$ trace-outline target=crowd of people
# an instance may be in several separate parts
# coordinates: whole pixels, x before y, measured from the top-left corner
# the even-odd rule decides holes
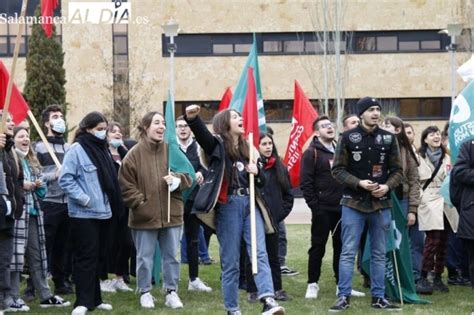
[[[72,315],[82,315],[95,309],[111,311],[113,306],[103,301],[101,292],[131,291],[130,276],[135,275],[139,306],[146,309],[154,309],[156,300],[152,294],[153,282],[162,280],[166,307],[176,309],[185,307],[178,294],[181,262],[188,263],[188,291],[212,292],[212,288],[199,278],[199,265],[214,262],[208,253],[210,235],[215,233],[219,244],[221,287],[225,311],[231,315],[240,315],[239,289],[247,290],[249,303],[261,302],[264,315],[286,313],[279,302],[293,299],[284,289],[282,276],[298,275],[286,263],[286,230],[284,221],[293,208],[294,196],[287,169],[279,156],[271,131],[260,135],[258,149],[253,151],[244,137],[243,117],[234,109],[225,109],[214,116],[211,133],[199,115],[200,107],[192,104],[175,122],[177,141],[180,149],[193,166],[196,175],[183,172],[170,172],[168,168],[169,146],[165,141],[166,123],[163,114],[155,111],[146,113],[137,126],[137,140],[124,140],[120,124],[110,121],[100,112],[90,112],[81,119],[71,145],[65,140],[66,126],[61,106],[51,104],[43,111],[42,120],[48,140],[31,143],[29,127],[25,124],[15,125],[8,116],[4,135],[0,134],[0,230],[0,311],[30,311],[26,303],[39,297],[40,307],[66,307],[72,304],[60,296],[75,294]],[[355,265],[364,277],[364,286],[370,288],[372,308],[384,310],[400,310],[385,295],[385,267],[386,231],[391,223],[392,195],[399,200],[407,219],[414,279],[418,293],[448,292],[449,288],[441,278],[446,266],[450,285],[474,285],[473,218],[469,216],[472,201],[474,142],[467,142],[461,147],[458,163],[453,167],[461,192],[451,207],[440,195],[440,186],[452,168],[447,141],[447,128],[442,132],[434,125],[423,130],[419,148],[415,146],[414,128],[397,117],[388,116],[381,120],[381,104],[374,98],[364,97],[356,105],[356,112],[343,119],[344,130],[339,136],[329,116],[321,115],[313,122],[313,134],[304,147],[300,176],[303,197],[311,211],[311,241],[308,258],[306,299],[318,299],[323,260],[329,235],[333,246],[332,267],[335,279],[337,300],[329,312],[339,312],[348,308],[352,297],[366,296],[352,285]],[[251,185],[255,187],[255,207],[256,257],[252,257],[250,198]],[[361,258],[367,238],[370,249],[370,276],[361,269]],[[19,294],[22,275],[27,276],[25,294]],[[161,271],[161,279],[154,279],[157,263]],[[54,285],[54,295],[48,284],[49,274]],[[256,262],[258,272],[253,274],[252,261]],[[184,199],[182,192],[193,189]],[[177,258],[181,247],[182,262]]]

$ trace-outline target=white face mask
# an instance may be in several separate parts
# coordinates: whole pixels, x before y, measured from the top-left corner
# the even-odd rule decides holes
[[[98,138],[99,139],[104,140],[106,137],[106,130],[102,130],[100,131],[96,131],[94,132],[94,136]]]
[[[123,145],[123,141],[120,139],[111,139],[110,142],[109,142],[112,147],[117,148]]]
[[[15,148],[15,150],[17,154],[20,158],[25,158],[27,155],[29,151],[28,149],[26,152],[19,149],[20,148]]]
[[[65,121],[61,118],[57,118],[59,119],[52,120],[50,124],[51,124],[51,129],[56,132],[62,134],[66,131],[66,126]]]

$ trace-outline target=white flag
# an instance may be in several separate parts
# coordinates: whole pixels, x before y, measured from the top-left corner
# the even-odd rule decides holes
[[[462,78],[465,82],[469,81],[474,79],[474,55],[472,55],[470,59],[465,63],[458,68],[457,71],[457,72]]]

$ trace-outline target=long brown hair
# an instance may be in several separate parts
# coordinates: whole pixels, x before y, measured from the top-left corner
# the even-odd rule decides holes
[[[138,137],[142,139],[146,138],[147,134],[146,135],[147,130],[150,126],[153,120],[153,117],[157,114],[164,118],[163,114],[157,111],[152,111],[147,113],[146,113],[142,118],[138,126],[137,127],[138,133]]]
[[[212,123],[214,132],[220,136],[223,139],[225,151],[229,156],[232,161],[239,160],[237,159],[242,158],[249,159],[249,147],[247,142],[241,134],[239,137],[237,146],[234,146],[232,135],[230,133],[230,127],[231,113],[234,112],[241,116],[239,112],[233,109],[227,109],[218,113],[213,119]]]
[[[387,116],[384,120],[385,123],[389,122],[389,123],[397,129],[400,129],[400,131],[396,136],[397,139],[400,147],[404,147],[405,149],[412,157],[416,162],[418,166],[420,164],[419,163],[414,151],[407,136],[406,135],[405,126],[402,119],[399,118],[394,116]]]

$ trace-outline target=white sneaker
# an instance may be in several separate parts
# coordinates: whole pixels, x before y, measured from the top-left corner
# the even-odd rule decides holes
[[[183,305],[179,297],[175,291],[172,291],[172,292],[166,295],[165,307],[166,306],[172,308],[172,309],[183,308]]]
[[[150,309],[155,307],[154,301],[157,300],[150,294],[152,293],[148,292],[146,293],[141,295],[140,298],[140,304],[142,308],[150,308]]]
[[[13,303],[4,311],[7,312],[26,312],[30,311],[30,309],[23,300],[24,299],[18,298],[17,299],[13,299]]]
[[[72,315],[85,315],[87,312],[88,311],[87,307],[83,306],[78,306],[74,308],[71,314]]]
[[[112,285],[115,290],[121,292],[130,292],[134,290],[132,289],[125,283],[123,279],[115,279],[113,280],[112,281]]]
[[[97,306],[96,305],[96,309],[102,310],[109,311],[113,310],[113,308],[111,304],[103,303],[102,303]]]
[[[191,291],[207,292],[211,292],[212,290],[212,288],[208,286],[204,283],[198,278],[197,278],[193,281],[189,281],[188,290]]]
[[[100,281],[100,286],[101,292],[111,293],[115,293],[116,291],[116,290],[111,280],[102,280],[104,281]]]
[[[354,297],[364,297],[367,295],[363,292],[352,289],[351,292],[351,296]]]
[[[354,297],[365,297],[365,293],[363,292],[362,292],[352,289],[351,292],[351,296]],[[339,294],[339,290],[337,286],[336,288],[336,296],[340,295]]]
[[[307,287],[307,290],[305,296],[306,299],[317,299],[319,290],[319,286],[318,283],[314,282],[315,283],[309,283]]]

